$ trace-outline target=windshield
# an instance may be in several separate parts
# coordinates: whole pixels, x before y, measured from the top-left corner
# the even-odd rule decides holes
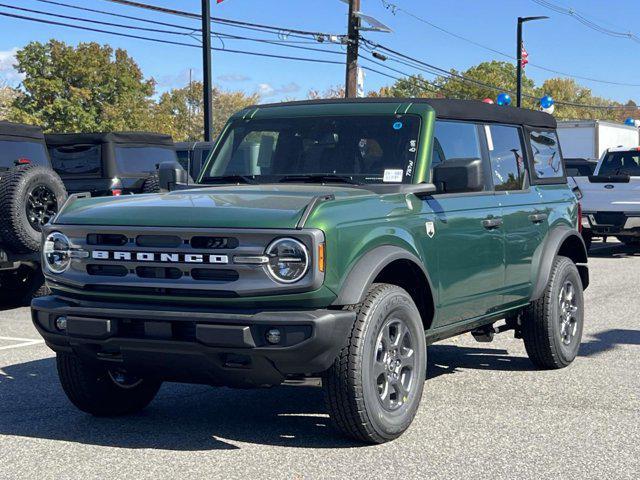
[[[156,171],[158,165],[163,162],[170,161],[177,161],[176,151],[170,147],[164,147],[146,146],[142,147],[130,146],[116,146],[115,151],[115,159],[119,175],[136,175],[144,173],[152,173]]]
[[[18,141],[2,140],[0,143],[0,168],[5,170],[13,167],[19,163],[29,163],[35,165],[48,166],[48,161],[46,151],[42,143],[27,141]]]
[[[417,153],[420,124],[420,117],[413,115],[378,115],[374,116],[330,116],[262,119],[246,121],[240,119],[231,125],[204,168],[201,183],[214,183],[222,181],[273,182],[291,181],[333,183],[411,183]]]
[[[621,175],[640,176],[640,151],[636,150],[630,150],[632,151],[614,152],[608,153],[604,158],[598,172],[598,175]]]

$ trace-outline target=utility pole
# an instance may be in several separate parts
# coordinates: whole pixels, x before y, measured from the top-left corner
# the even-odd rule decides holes
[[[349,0],[348,33],[348,38],[346,63],[345,98],[353,98],[357,96],[358,72],[359,39],[360,19],[358,15],[360,11],[361,0]]]
[[[544,16],[535,16],[531,17],[517,17],[517,50],[516,54],[517,64],[516,106],[520,109],[522,100],[522,50],[523,46],[522,35],[522,24],[529,21],[547,19],[550,17]]]
[[[204,141],[212,141],[213,112],[212,99],[212,71],[211,48],[211,23],[210,0],[202,0],[202,21],[203,65],[203,86],[204,108]]]

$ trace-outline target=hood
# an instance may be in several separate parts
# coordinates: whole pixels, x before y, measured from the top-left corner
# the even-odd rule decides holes
[[[623,211],[628,212],[640,212],[640,177],[631,177],[629,183],[611,182],[606,182],[598,183],[589,181],[588,177],[574,177],[574,180],[580,189],[583,196],[580,201],[584,212],[597,212],[606,211],[619,212]]]
[[[295,228],[306,207],[315,196],[333,194],[337,199],[357,196],[372,195],[372,192],[360,188],[342,187],[334,187],[323,185],[235,185],[231,186],[219,186],[157,194],[79,199],[67,206],[59,215],[55,224],[158,227],[229,228]]]

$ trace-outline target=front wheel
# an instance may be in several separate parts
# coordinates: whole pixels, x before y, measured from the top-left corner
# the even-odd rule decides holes
[[[332,366],[326,374],[323,383],[327,405],[332,421],[339,431],[352,438],[369,443],[383,443],[399,437],[411,424],[421,400],[426,372],[426,341],[420,314],[409,294],[400,287],[387,284],[374,284],[362,303],[354,306],[357,315],[349,338]]]
[[[583,288],[579,273],[575,265],[569,258],[558,256],[554,262],[549,280],[542,297],[529,305],[523,312],[522,327],[522,335],[528,356],[537,367],[547,369],[556,369],[568,366],[575,358],[578,352],[583,330],[584,314]]]
[[[61,384],[68,398],[78,409],[96,416],[117,416],[135,413],[146,407],[155,397],[161,385],[159,381],[137,377],[120,370],[110,370],[89,365],[73,354],[58,354],[56,359],[58,372]]]

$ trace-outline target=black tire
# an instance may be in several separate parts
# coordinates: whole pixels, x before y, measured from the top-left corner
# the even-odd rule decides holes
[[[70,401],[80,410],[96,416],[117,416],[135,413],[145,408],[155,397],[161,385],[159,381],[148,379],[136,379],[132,378],[121,384],[115,382],[114,378],[119,378],[120,373],[115,374],[105,369],[92,366],[84,362],[77,356],[70,354],[59,353],[56,358],[59,377],[62,387]]]
[[[558,256],[554,262],[549,280],[543,296],[524,309],[522,323],[522,333],[525,346],[529,358],[537,367],[545,369],[557,369],[567,367],[575,358],[579,349],[582,335],[584,319],[584,307],[582,283],[577,269],[574,263],[566,257]],[[572,300],[568,301],[569,283],[573,292]]]
[[[356,440],[368,443],[383,443],[399,437],[410,425],[417,411],[422,395],[426,373],[426,345],[424,329],[419,312],[409,294],[398,286],[386,284],[374,284],[361,304],[352,307],[357,315],[350,335],[331,368],[326,372],[323,381],[326,405],[334,426],[342,433]],[[401,347],[392,346],[400,339]],[[406,395],[399,396],[401,391],[406,391]],[[395,372],[396,378],[390,378]],[[410,347],[412,354],[408,355]]]
[[[3,175],[0,182],[0,235],[6,246],[18,253],[37,252],[40,248],[42,226],[52,219],[66,201],[67,193],[63,183],[59,176],[50,168],[28,165],[14,168]]]
[[[146,178],[143,183],[142,188],[142,193],[156,193],[160,192],[160,188],[159,177],[158,173],[154,173]]]
[[[592,233],[590,229],[583,229],[581,234],[586,247],[587,253],[590,249],[592,244],[593,237]]]

